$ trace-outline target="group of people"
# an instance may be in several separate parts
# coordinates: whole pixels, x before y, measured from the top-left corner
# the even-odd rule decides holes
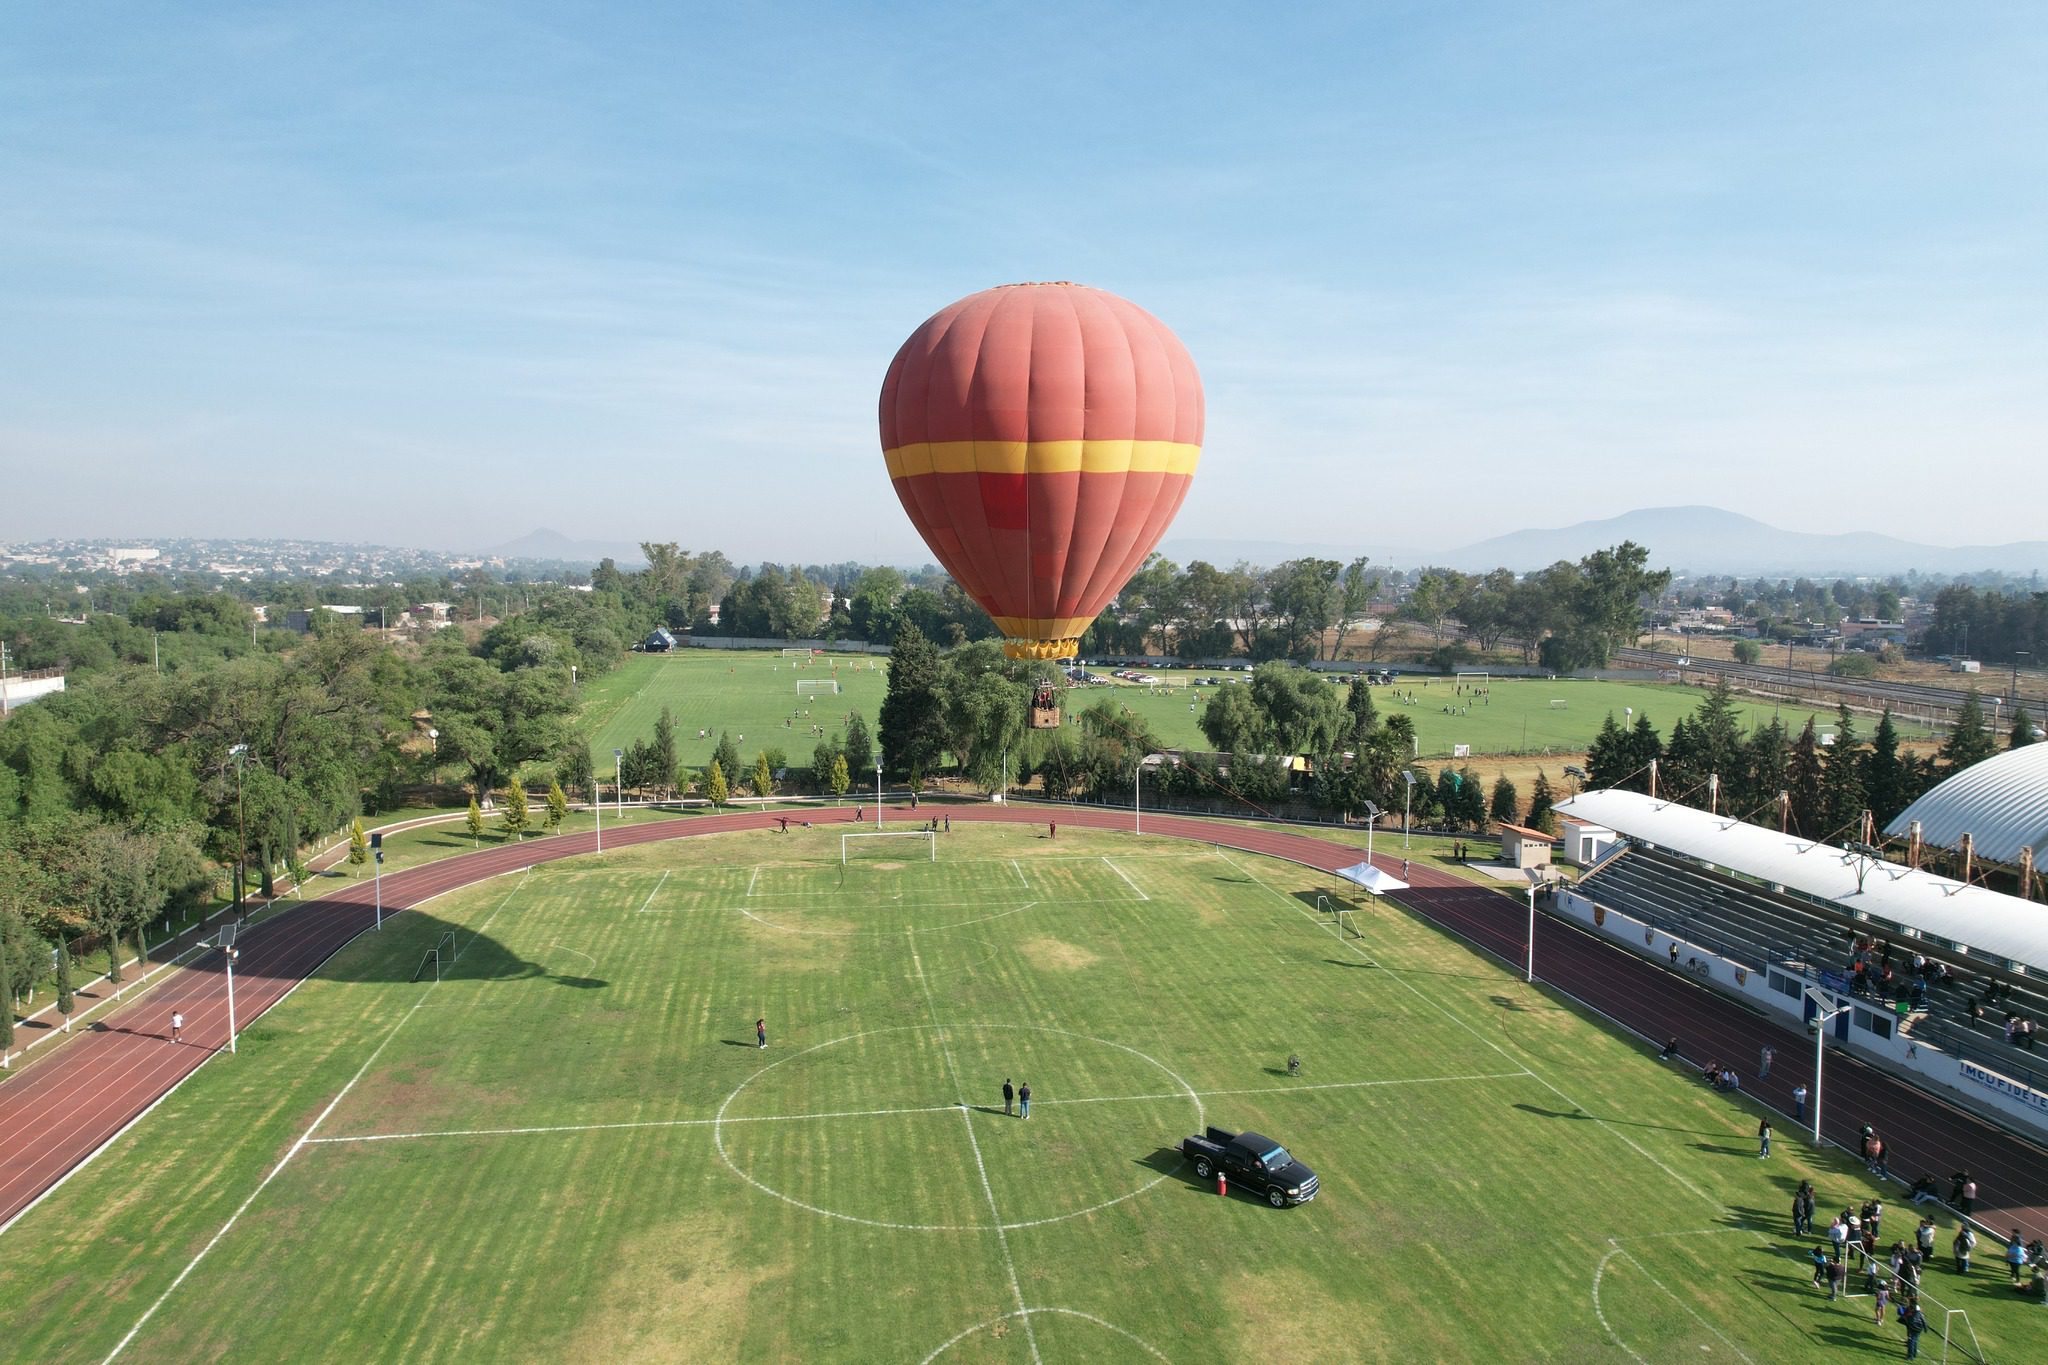
[[[1701,1078],[1717,1091],[1737,1091],[1740,1087],[1740,1078],[1733,1068],[1725,1067],[1717,1060],[1708,1062],[1701,1070]]]
[[[1027,1079],[1020,1087],[1014,1087],[1010,1078],[1006,1077],[1002,1086],[1005,1115],[1014,1115],[1025,1119],[1029,1118],[1032,1091]]]

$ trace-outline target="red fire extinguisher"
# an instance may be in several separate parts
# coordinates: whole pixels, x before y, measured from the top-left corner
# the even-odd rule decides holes
[[[1227,1175],[1220,1167],[1217,1173],[1217,1191],[1220,1196],[1227,1196]]]

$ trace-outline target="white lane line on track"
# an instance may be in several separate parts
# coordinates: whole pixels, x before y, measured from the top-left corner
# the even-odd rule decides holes
[[[1105,865],[1110,867],[1131,889],[1141,901],[1149,902],[1151,898],[1139,888],[1129,875],[1120,868],[1105,855],[1101,860]]]
[[[1034,1365],[1043,1365],[1043,1360],[1023,1294],[1007,1235],[973,1126],[972,1112],[966,1100],[945,1030],[939,1021],[934,997],[922,966],[914,934],[906,934],[916,974],[925,997],[933,1026],[938,1033],[949,1073],[953,1079],[959,1111],[963,1121],[986,1199],[1018,1312],[1024,1325]]]
[[[389,1043],[419,1010],[419,1001],[393,1025],[347,1083],[334,1097],[299,1138],[215,1234],[200,1250],[105,1358],[103,1365],[118,1358],[158,1310],[192,1273],[269,1185],[285,1168],[376,1061]],[[428,985],[428,993],[437,985],[438,981]]]
[[[664,871],[635,914],[644,913],[662,888],[670,874],[668,870]],[[755,872],[758,874],[758,867]]]
[[[1532,1070],[1471,1024],[1406,979],[1403,973],[1374,962],[1386,975],[1510,1062],[1522,1066],[1526,1073],[1579,1113],[1587,1113],[1584,1107],[1543,1076]],[[1718,1210],[1725,1207],[1722,1201],[1713,1197],[1606,1120],[1587,1114],[1591,1121],[1629,1147],[1686,1190]],[[1224,854],[1219,849],[1217,855],[1251,880],[1304,916],[1322,932],[1330,931],[1313,913]],[[1337,941],[1368,961],[1375,961],[1351,940],[1346,940],[1338,933]]]

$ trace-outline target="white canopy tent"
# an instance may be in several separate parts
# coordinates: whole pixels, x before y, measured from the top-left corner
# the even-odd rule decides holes
[[[1362,861],[1354,865],[1337,870],[1335,875],[1359,885],[1374,895],[1383,895],[1390,892],[1409,888],[1409,883],[1367,861]]]

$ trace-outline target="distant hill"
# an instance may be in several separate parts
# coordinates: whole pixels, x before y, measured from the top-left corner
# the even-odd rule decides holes
[[[1945,574],[2000,571],[2019,575],[2048,570],[2048,542],[2035,541],[1993,546],[1936,547],[1869,532],[1822,534],[1786,530],[1712,506],[1643,509],[1556,529],[1527,529],[1488,539],[1435,557],[1443,566],[1474,573],[1502,566],[1518,571],[1534,570],[1630,539],[1649,548],[1651,564],[1685,573],[1722,573],[1742,575],[1885,575],[1913,570]]]
[[[513,540],[479,551],[487,557],[586,564],[594,565],[606,558],[612,558],[623,568],[640,566],[645,562],[637,544],[629,544],[576,540],[550,528],[538,528]]]

